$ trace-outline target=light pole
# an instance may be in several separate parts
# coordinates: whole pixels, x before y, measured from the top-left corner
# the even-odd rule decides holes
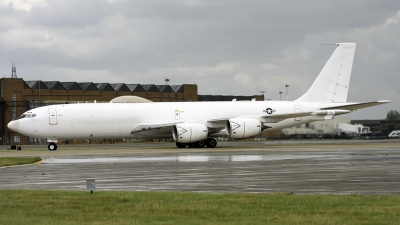
[[[167,86],[169,84],[167,83],[171,80],[168,78],[164,78],[164,79],[166,83]],[[171,96],[171,103],[173,100],[173,91],[171,87],[171,93],[170,98]]]
[[[291,85],[285,84],[286,90],[286,101],[288,101],[288,87]]]
[[[280,95],[280,102],[281,100],[281,96],[283,92],[280,91],[279,93]]]

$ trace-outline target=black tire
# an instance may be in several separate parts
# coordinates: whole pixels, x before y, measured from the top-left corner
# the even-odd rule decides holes
[[[53,151],[57,150],[57,144],[53,143],[55,142],[50,142],[52,143],[49,143],[48,148],[49,151]]]
[[[196,142],[191,142],[193,143],[188,143],[188,147],[191,148],[196,148],[197,146]]]
[[[217,140],[214,138],[208,138],[206,141],[206,145],[208,148],[212,148],[216,147],[217,143]]]
[[[176,146],[179,148],[184,148],[188,145],[185,143],[184,143],[176,142]]]
[[[206,141],[205,140],[201,140],[201,141],[196,142],[196,147],[202,148],[205,147],[206,143]]]

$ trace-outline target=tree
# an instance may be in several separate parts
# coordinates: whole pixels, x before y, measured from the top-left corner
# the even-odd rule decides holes
[[[396,121],[400,120],[400,113],[396,110],[390,110],[387,114],[386,120],[389,121]]]
[[[387,124],[389,134],[392,130],[398,130],[400,126],[399,127],[400,117],[400,113],[396,110],[390,110],[387,114],[386,120],[390,123]]]

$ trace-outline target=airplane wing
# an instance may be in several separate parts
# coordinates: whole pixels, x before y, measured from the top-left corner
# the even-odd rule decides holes
[[[270,123],[276,123],[286,119],[293,118],[304,117],[308,116],[312,116],[312,113],[314,112],[298,112],[294,113],[278,114],[272,114],[262,115],[261,117],[263,120],[263,122]]]
[[[170,122],[168,123],[143,123],[137,124],[132,128],[131,133],[132,134],[136,137],[140,138],[144,138],[155,137],[162,138],[170,136],[172,137],[171,127],[182,122]],[[223,119],[214,119],[207,121],[207,125],[209,129],[209,133],[212,134],[217,133],[225,128],[225,124],[228,119],[229,121],[228,117]]]
[[[306,112],[301,112],[281,114],[252,115],[243,115],[238,118],[257,118],[261,119],[265,123],[276,123],[283,120],[290,118],[304,117],[309,116],[325,116],[326,119],[331,118],[335,115],[345,114],[355,110],[374,106],[389,103],[391,102],[387,100],[376,101],[359,103],[345,103],[342,105],[320,108],[320,111]],[[134,126],[131,131],[131,134],[141,133],[147,131],[155,131],[161,133],[170,132],[170,130],[165,129],[173,126],[182,122],[170,122],[166,123],[141,123]],[[225,128],[226,121],[227,121],[231,118],[214,118],[206,121],[207,125],[210,129],[211,133],[216,133]]]
[[[131,133],[132,134],[146,131],[155,130],[159,130],[159,129],[167,127],[171,127],[176,124],[181,123],[179,122],[171,122],[169,123],[141,123],[137,124],[132,128]]]
[[[355,110],[374,106],[389,103],[391,102],[388,100],[381,100],[377,101],[358,103],[344,103],[343,105],[339,105],[331,107],[324,107],[317,111],[301,112],[292,113],[278,114],[254,115],[244,115],[239,117],[250,118],[261,118],[265,122],[275,123],[289,118],[293,118],[311,116],[318,116],[337,115],[349,113]],[[209,124],[215,124],[216,127],[230,119],[231,118],[220,118],[216,119],[212,119],[207,121]]]
[[[297,112],[299,113],[294,113],[278,114],[270,114],[261,116],[261,118],[276,119],[283,119],[299,117],[312,116],[310,115],[314,112]]]
[[[392,101],[386,100],[379,100],[381,101],[376,101],[359,103],[355,103],[345,104],[338,106],[321,108],[321,110],[327,110],[338,109],[349,110],[353,111],[359,109],[370,107],[383,104],[389,103]]]
[[[237,117],[239,118],[254,118],[261,119],[262,122],[273,123],[274,123],[290,118],[303,117],[308,116],[312,116],[312,112],[300,112],[296,113],[276,114],[256,115],[245,115]],[[216,119],[213,119],[207,120],[208,124],[207,122],[208,127],[215,128],[225,127],[225,122],[232,118],[220,118]]]
[[[237,117],[238,118],[261,118],[280,119],[284,120],[283,119],[299,117],[311,116],[313,112],[300,112],[296,113],[292,113],[280,114],[275,114],[257,115],[245,115]],[[212,123],[222,123],[227,121],[232,118],[220,118],[216,119],[213,119],[207,120],[207,122]]]

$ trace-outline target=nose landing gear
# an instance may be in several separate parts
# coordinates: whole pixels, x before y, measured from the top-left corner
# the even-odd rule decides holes
[[[53,143],[55,142],[50,142],[52,143],[49,143],[48,148],[49,151],[55,151],[57,148],[57,144]]]

